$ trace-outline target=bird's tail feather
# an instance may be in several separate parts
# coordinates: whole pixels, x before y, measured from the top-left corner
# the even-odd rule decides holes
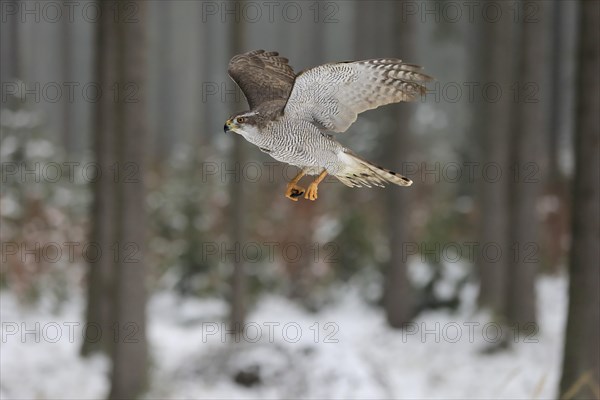
[[[402,186],[411,186],[413,181],[395,172],[373,164],[368,161],[363,159],[357,155],[348,151],[339,154],[340,160],[344,163],[345,167],[339,173],[335,175],[341,182],[350,187],[360,187],[364,186],[368,187],[375,186],[384,187],[387,182]]]

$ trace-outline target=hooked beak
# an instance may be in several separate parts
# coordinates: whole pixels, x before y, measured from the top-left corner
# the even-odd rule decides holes
[[[226,133],[230,131],[232,131],[233,122],[230,118],[229,120],[227,120],[224,126],[224,132]]]

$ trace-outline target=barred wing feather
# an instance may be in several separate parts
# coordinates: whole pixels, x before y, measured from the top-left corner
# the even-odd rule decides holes
[[[359,113],[387,104],[415,100],[426,91],[424,84],[433,78],[423,73],[420,66],[405,63],[397,59],[374,59],[362,61],[325,64],[300,73],[296,79],[284,111],[286,115],[311,121],[323,129],[335,132],[344,132],[356,120]]]

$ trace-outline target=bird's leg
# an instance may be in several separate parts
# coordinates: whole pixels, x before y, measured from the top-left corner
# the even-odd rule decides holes
[[[285,195],[288,198],[293,201],[298,201],[298,197],[305,193],[305,189],[297,184],[300,180],[307,172],[303,169],[288,183]]]
[[[325,168],[313,182],[311,182],[305,194],[305,199],[308,199],[312,201],[316,200],[318,196],[317,197],[318,187],[319,183],[324,180],[327,175],[327,171]]]

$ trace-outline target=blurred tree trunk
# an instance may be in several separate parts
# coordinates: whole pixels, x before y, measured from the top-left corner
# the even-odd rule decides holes
[[[377,52],[376,45],[382,41],[377,41],[378,28],[382,25],[376,15],[381,13],[380,10],[381,6],[390,5],[390,2],[376,3],[378,7],[375,7],[367,2],[356,1],[351,3],[355,9],[355,35],[354,39],[355,47],[354,53],[356,59],[377,58]],[[386,41],[389,47],[392,45],[391,40]]]
[[[75,28],[72,23],[65,18],[61,23],[61,37],[60,44],[62,52],[62,76],[63,82],[73,82],[72,73],[72,51],[73,47],[71,41],[72,36]],[[68,98],[65,98],[63,107],[63,123],[62,121],[63,130],[61,138],[61,142],[66,151],[69,155],[73,153],[74,147],[72,127],[73,123],[73,105]]]
[[[600,148],[600,125],[598,115],[600,107],[600,51],[598,43],[600,24],[600,3],[596,1],[581,1],[580,40],[578,73],[575,142],[575,170],[572,209],[572,236],[570,258],[569,306],[562,376],[560,387],[561,398],[600,398],[600,294],[600,259],[598,247],[600,240],[600,164],[599,160]]]
[[[480,240],[477,253],[477,263],[480,269],[480,282],[479,303],[481,307],[489,308],[501,319],[506,315],[506,305],[507,265],[510,261],[509,230],[509,182],[511,178],[509,166],[509,147],[512,125],[512,105],[511,86],[514,82],[514,67],[513,63],[515,51],[514,40],[515,25],[512,18],[502,17],[496,22],[485,22],[484,29],[485,42],[489,44],[484,55],[486,61],[484,86],[490,84],[491,89],[485,91],[483,100],[487,122],[481,134],[482,140],[482,154],[484,162],[482,166],[482,177],[480,185],[481,203]],[[509,16],[511,4],[502,2],[496,4],[501,8],[503,16]],[[501,94],[492,88],[501,88]]]
[[[145,196],[143,180],[146,128],[145,76],[146,72],[145,51],[145,3],[140,1],[136,3],[135,21],[127,21],[114,15],[115,3],[101,2],[102,12],[99,25],[96,59],[97,77],[102,87],[102,96],[96,112],[95,147],[97,162],[102,175],[94,184],[94,206],[92,220],[92,241],[97,243],[102,255],[88,254],[88,259],[93,259],[88,280],[87,339],[82,349],[83,355],[99,349],[111,355],[112,366],[110,399],[130,399],[139,397],[145,388],[147,366],[145,265],[143,260],[145,237]]]
[[[515,127],[512,131],[512,138],[510,179],[511,187],[510,250],[509,254],[506,293],[508,321],[525,329],[536,320],[535,301],[535,276],[541,257],[539,239],[539,219],[536,207],[546,179],[548,149],[546,140],[549,129],[549,114],[550,108],[547,99],[550,82],[549,76],[551,71],[549,55],[551,33],[550,29],[551,4],[543,1],[527,3],[535,6],[538,11],[535,22],[524,21],[520,44],[520,57],[518,71],[518,81],[514,84],[512,92],[515,115]]]
[[[487,59],[490,53],[486,35],[489,28],[485,23],[472,23],[467,26],[465,34],[466,38],[466,46],[470,49],[467,62],[469,79],[473,82],[478,82],[481,86],[488,78],[489,63]],[[465,159],[476,160],[481,166],[485,161],[483,154],[483,139],[488,128],[487,113],[488,109],[486,103],[480,95],[471,104],[471,122],[466,140],[473,145],[464,147]],[[473,184],[471,188],[473,196],[475,196],[480,187]]]
[[[82,348],[82,355],[88,355],[97,350],[110,354],[112,342],[110,335],[114,321],[112,317],[112,301],[114,294],[114,265],[110,252],[115,240],[116,222],[116,183],[112,176],[112,169],[117,163],[116,146],[117,129],[115,104],[111,95],[104,95],[96,105],[94,120],[94,151],[98,172],[97,179],[93,179],[93,204],[91,216],[91,243],[97,244],[97,248],[90,246],[87,256],[89,262],[85,341]],[[113,21],[109,18],[102,18],[98,25],[95,50],[95,81],[101,85],[102,93],[108,94],[113,83],[117,82],[117,74],[113,67],[117,62],[116,43],[116,34]]]
[[[7,16],[6,21],[0,24],[0,83],[15,83],[17,78],[21,78],[21,74],[19,48],[19,28],[20,22],[15,14],[12,16]],[[7,10],[14,9],[18,9],[18,4],[13,0],[7,0],[4,4]],[[2,107],[10,108],[17,99],[11,96],[6,99],[7,101],[2,103]]]
[[[548,138],[549,155],[546,185],[548,195],[557,201],[558,206],[548,212],[542,232],[544,247],[544,257],[547,263],[545,270],[552,273],[558,273],[566,262],[567,250],[565,244],[565,237],[569,232],[569,187],[566,177],[570,172],[565,169],[564,154],[572,154],[571,147],[573,132],[573,121],[575,84],[573,74],[575,59],[576,14],[577,2],[571,1],[555,1],[553,5],[553,17],[554,23],[552,35],[552,71],[551,88],[552,92],[549,96],[551,100],[551,120]]]
[[[561,176],[558,159],[559,160],[558,150],[560,133],[563,127],[562,120],[564,118],[565,98],[562,93],[564,87],[563,77],[564,64],[562,60],[565,41],[563,37],[564,31],[564,23],[565,19],[561,12],[562,8],[561,2],[557,1],[552,3],[552,7],[553,29],[551,35],[551,60],[552,76],[551,83],[552,87],[551,100],[551,111],[550,115],[551,121],[548,134],[549,157],[548,162],[548,175],[554,179],[559,180]]]
[[[173,39],[172,13],[173,3],[160,1],[156,5],[160,28],[157,46],[160,53],[158,60],[159,67],[158,92],[158,110],[160,110],[157,121],[156,152],[155,156],[159,160],[163,160],[168,159],[172,151],[176,136],[172,135],[176,111],[176,102],[174,97],[178,95],[174,87],[174,78],[165,79],[165,77],[174,77],[176,73],[174,66],[178,61],[173,57],[175,45]]]
[[[233,146],[228,169],[237,171],[229,181],[230,189],[229,194],[230,198],[229,207],[229,240],[228,249],[241,249],[233,256],[225,259],[232,259],[231,293],[230,298],[231,305],[230,316],[231,329],[242,331],[245,320],[247,299],[246,290],[246,274],[241,250],[244,245],[245,218],[244,207],[246,203],[244,190],[245,180],[241,173],[245,162],[244,139],[237,135],[232,135]],[[243,39],[243,21],[231,23],[230,40],[230,56],[244,52]]]
[[[119,172],[117,176],[117,247],[114,251],[116,272],[114,312],[118,326],[113,330],[117,335],[112,354],[113,366],[110,399],[130,399],[139,397],[146,388],[148,353],[146,334],[146,269],[144,257],[145,251],[145,194],[143,176],[145,169],[145,146],[147,133],[146,96],[146,2],[141,0],[135,2],[137,12],[135,22],[119,21],[115,27],[117,31],[117,55],[118,97],[116,101],[117,138],[116,144]]]
[[[407,211],[411,192],[415,188],[389,187],[387,191],[387,207],[388,235],[390,242],[390,260],[386,271],[383,302],[388,322],[393,328],[400,328],[414,317],[414,302],[412,289],[407,274],[407,259],[403,249],[409,238],[409,215]],[[410,149],[410,125],[415,107],[405,104],[394,109],[393,129],[385,140],[387,166],[393,170],[402,171],[402,163],[408,160]],[[397,21],[395,25],[393,56],[400,57],[404,60],[413,60],[416,37],[416,26],[411,21],[401,22],[402,8],[402,2],[394,2],[392,13]]]

